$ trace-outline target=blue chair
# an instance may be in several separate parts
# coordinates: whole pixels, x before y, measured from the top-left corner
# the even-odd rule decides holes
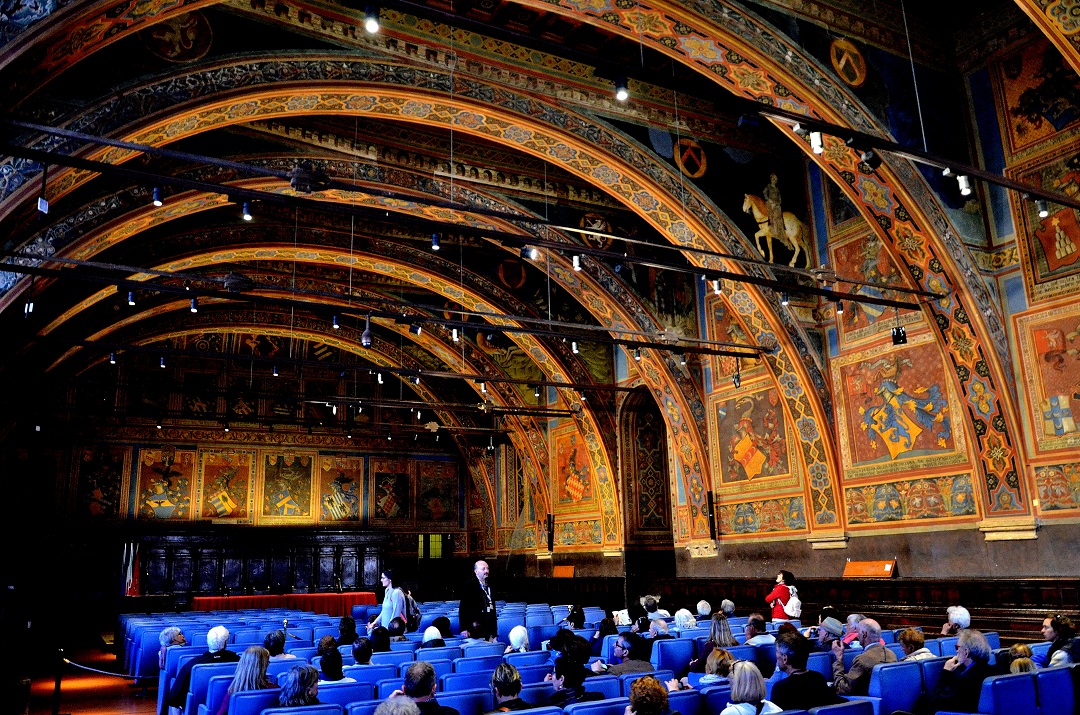
[[[509,643],[509,634],[512,629],[517,626],[525,626],[525,617],[524,613],[516,614],[507,614],[505,613],[497,618],[497,641],[504,643]],[[536,643],[536,648],[540,645]]]
[[[922,673],[917,661],[908,662],[886,663],[875,666],[872,671],[867,696],[850,696],[848,700],[865,700],[871,703],[874,715],[889,715],[896,710],[913,711],[922,687]]]
[[[415,657],[411,656],[405,660],[421,660],[425,661],[449,659],[454,660],[462,657],[461,647],[444,647],[442,648],[430,648],[418,649],[415,654]]]
[[[229,711],[230,715],[259,715],[264,709],[276,707],[279,702],[280,689],[269,689],[234,693],[230,696]]]
[[[164,699],[179,669],[182,657],[186,656],[190,659],[205,651],[205,648],[201,648],[189,646],[174,646],[166,649],[166,665],[164,670],[159,671],[158,680],[158,713],[163,713]],[[155,664],[157,662],[155,653]]]
[[[398,666],[393,664],[387,664],[385,665],[359,665],[343,668],[343,674],[348,677],[352,677],[359,682],[374,684],[384,679],[397,677],[399,673]]]
[[[220,707],[222,702],[228,695],[228,689],[232,682],[234,676],[224,675],[218,675],[210,678],[207,690],[206,701],[198,706],[198,715],[216,715]]]
[[[835,705],[822,706],[810,709],[810,715],[873,715],[873,707],[868,701],[850,701],[849,702]]]
[[[774,643],[755,646],[755,661],[764,678],[770,677],[776,669],[776,652]]]
[[[374,712],[383,701],[384,700],[373,700],[363,702],[351,703],[348,708],[347,715],[373,715]]]
[[[391,678],[378,681],[374,686],[375,690],[375,698],[387,699],[394,691],[403,688],[403,683],[401,678]]]
[[[290,644],[286,644],[285,651],[287,653],[303,659],[309,661],[318,655],[318,651],[317,647],[311,646],[294,646],[290,648]]]
[[[454,672],[453,667],[453,661],[443,659],[431,661],[422,661],[427,662],[432,666],[435,672],[436,678],[446,674]],[[399,667],[399,676],[403,678],[408,668],[416,662],[422,662],[420,661],[414,661],[401,664]]]
[[[462,715],[482,715],[494,708],[493,694],[489,688],[438,694],[437,700],[441,705],[454,708]]]
[[[533,611],[531,612],[527,610],[525,615],[526,627],[542,625],[552,625],[555,621],[549,609],[546,613],[541,611]]]
[[[701,637],[708,638],[710,631],[708,628],[694,628],[677,631],[677,637],[682,638],[695,639]]]
[[[391,648],[391,652],[403,651],[414,652],[418,649],[420,643],[416,641],[410,640],[408,641],[399,641],[391,642],[390,646]]]
[[[531,648],[539,648],[543,642],[551,639],[560,630],[559,626],[550,623],[546,624],[540,624],[530,623],[526,628],[528,636],[528,640]]]
[[[896,643],[896,633],[892,630],[883,630],[881,633],[881,638],[886,645]]]
[[[483,643],[468,645],[462,648],[464,658],[473,658],[494,655],[502,656],[507,646],[505,643],[500,642],[498,643]]]
[[[652,665],[659,669],[666,669],[678,674],[682,674],[686,672],[690,662],[694,658],[696,645],[693,640],[677,638],[675,639],[661,640],[654,643],[651,658]]]
[[[1041,656],[1045,660],[1050,647],[1053,643],[1046,641],[1028,644],[1033,653],[1033,657]]]
[[[456,692],[484,688],[488,688],[494,669],[484,671],[477,671],[461,673],[452,673],[444,675],[439,678],[439,692]]]
[[[533,705],[544,705],[550,701],[550,697],[554,692],[554,688],[551,682],[537,682],[522,686],[520,698]],[[616,691],[618,688],[618,684],[617,679],[612,678],[616,683]],[[596,678],[586,678],[586,685],[589,680],[593,680]]]
[[[835,656],[830,652],[815,652],[808,655],[807,669],[815,671],[821,674],[827,682],[833,680],[832,669],[832,664]]]
[[[193,715],[198,712],[198,706],[205,702],[209,683],[211,677],[221,675],[234,676],[237,665],[236,661],[229,663],[206,663],[195,665],[191,671],[191,677],[185,705],[184,712]]]
[[[1075,712],[1076,699],[1074,690],[1073,669],[1066,667],[1056,667],[1045,669],[1040,669],[1034,673],[1037,699],[1040,710],[1045,715],[1052,715],[1058,713],[1071,713]]]
[[[345,706],[353,702],[365,701],[374,699],[374,685],[369,683],[332,683],[319,686],[318,699],[323,703],[337,704]]]
[[[544,681],[547,674],[553,672],[553,666],[549,664],[544,664],[540,665],[524,666],[518,668],[523,684],[539,682]]]
[[[235,633],[234,643],[241,645],[263,645],[264,637],[259,630],[245,630]]]
[[[392,665],[396,666],[402,663],[416,660],[414,653],[406,651],[393,651],[389,652],[374,653],[371,657],[371,665]],[[460,656],[458,649],[449,649],[458,651],[455,657]],[[438,658],[445,658],[449,656],[438,656]],[[447,649],[429,649],[432,650],[449,650]]]
[[[562,709],[565,715],[623,715],[630,699],[624,696],[619,698],[588,702],[571,704]]]
[[[983,634],[992,649],[1000,648],[1001,646],[999,633],[995,632],[985,632]]]
[[[928,693],[933,692],[945,663],[949,658],[933,658],[918,661],[922,676],[922,690]]]
[[[978,713],[989,715],[1039,715],[1040,710],[1037,705],[1035,679],[1030,672],[1011,675],[992,676],[983,681],[978,708]],[[939,711],[938,715],[958,715],[949,711]],[[1045,715],[1058,715],[1048,713]]]
[[[619,634],[604,636],[600,655],[607,662],[611,662],[613,655],[613,647],[619,636]]]
[[[621,683],[617,676],[600,675],[602,676],[593,676],[586,678],[584,685],[586,692],[592,692],[601,693],[605,699],[622,697]]]
[[[698,691],[692,690],[684,690],[669,693],[668,697],[670,710],[679,712],[682,715],[706,715],[705,704],[705,700]]]
[[[337,704],[322,704],[320,705],[295,707],[273,708],[268,708],[263,711],[263,715],[344,715],[344,706]]]
[[[339,637],[340,633],[338,626],[318,626],[313,629],[312,640],[318,642],[323,637],[329,635],[336,639]]]
[[[887,643],[885,648],[893,652],[896,656],[898,661],[902,660],[905,656],[902,644],[898,643]]]
[[[955,636],[938,639],[940,647],[940,654],[944,657],[951,657],[957,654],[957,649],[958,637]]]
[[[541,707],[529,708],[530,715],[563,715],[563,711],[561,708],[553,706],[545,706]]]
[[[547,651],[532,651],[523,653],[510,653],[503,656],[504,660],[518,668],[528,665],[545,665],[551,663],[551,654]]]
[[[731,687],[730,683],[722,683],[724,684],[715,685],[700,689],[702,697],[705,701],[706,710],[710,713],[720,713],[727,705],[730,700],[731,692]]]
[[[454,672],[464,673],[482,671],[491,672],[499,665],[504,662],[502,654],[497,655],[489,655],[477,657],[465,657],[459,658],[453,661]]]
[[[624,697],[629,695],[631,685],[634,681],[643,677],[650,676],[654,677],[662,683],[674,678],[674,673],[669,670],[658,670],[652,672],[638,673],[630,673],[619,676],[621,687],[621,691]]]
[[[940,639],[925,639],[924,646],[932,653],[938,657],[942,656]]]

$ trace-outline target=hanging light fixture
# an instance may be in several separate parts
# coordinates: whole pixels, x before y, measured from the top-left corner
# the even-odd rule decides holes
[[[276,364],[273,367],[272,375],[273,377],[277,377],[279,376],[278,367]]]
[[[191,313],[198,313],[198,306],[197,297],[192,297],[190,300],[190,307],[189,309]]]
[[[625,76],[621,76],[615,79],[615,98],[620,102],[626,102],[629,97],[629,89],[627,80]]]
[[[152,204],[156,207],[160,207],[163,205],[162,192],[160,187],[154,187],[152,191]]]
[[[250,207],[250,202],[244,201],[242,207],[242,212],[241,216],[244,221],[251,221],[253,218]]]
[[[1046,218],[1049,216],[1048,203],[1045,199],[1040,199],[1036,200],[1037,215],[1041,218]]]
[[[161,368],[165,368],[166,366],[165,357],[161,356],[159,360],[159,367]]]
[[[116,356],[115,352],[111,352],[109,357],[109,361],[110,365],[115,365],[116,363]]]
[[[785,291],[781,293],[781,302],[780,300],[781,305],[785,307],[789,305],[790,299],[788,292]]]
[[[364,26],[366,31],[370,34],[377,34],[380,29],[380,12],[378,6],[370,5],[365,9],[365,17]]]
[[[127,304],[130,306],[135,306],[135,301],[134,294],[133,290],[128,292]]]
[[[440,251],[440,238],[438,233],[432,233],[431,238],[431,250],[436,251]]]
[[[540,399],[540,387],[538,384],[534,389],[534,398]]]
[[[365,329],[361,335],[361,345],[366,348],[371,346],[373,336],[370,327],[370,314],[365,317]]]
[[[640,348],[635,348],[633,351],[633,357],[636,362],[640,362],[641,358],[641,352]]]
[[[336,330],[340,329],[340,325],[338,321],[338,317],[339,316],[335,315],[332,318],[332,327],[335,331]]]

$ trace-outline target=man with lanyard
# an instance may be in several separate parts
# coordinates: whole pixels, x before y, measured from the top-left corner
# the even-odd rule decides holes
[[[483,560],[476,562],[474,566],[475,581],[471,580],[462,593],[459,608],[459,625],[462,636],[483,639],[495,637],[497,633],[497,620],[495,606],[490,587],[487,582],[489,573],[489,565]]]

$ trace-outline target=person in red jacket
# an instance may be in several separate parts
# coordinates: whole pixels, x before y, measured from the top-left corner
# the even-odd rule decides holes
[[[784,606],[791,597],[791,591],[790,587],[794,585],[796,579],[790,571],[782,570],[777,574],[776,581],[776,585],[773,589],[765,598],[766,602],[772,607],[772,620],[788,620],[789,616],[784,612]]]

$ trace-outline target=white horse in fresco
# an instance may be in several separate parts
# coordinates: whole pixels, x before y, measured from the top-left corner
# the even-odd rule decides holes
[[[745,194],[744,198],[743,211],[752,215],[759,228],[754,237],[760,253],[770,262],[774,262],[773,242],[775,238],[793,252],[789,265],[794,267],[800,255],[804,255],[804,260],[809,268],[811,256],[808,240],[809,231],[806,225],[790,212],[783,212],[784,235],[774,236],[771,228],[765,201],[761,197]],[[763,236],[766,240],[768,249],[767,253],[760,243]]]

